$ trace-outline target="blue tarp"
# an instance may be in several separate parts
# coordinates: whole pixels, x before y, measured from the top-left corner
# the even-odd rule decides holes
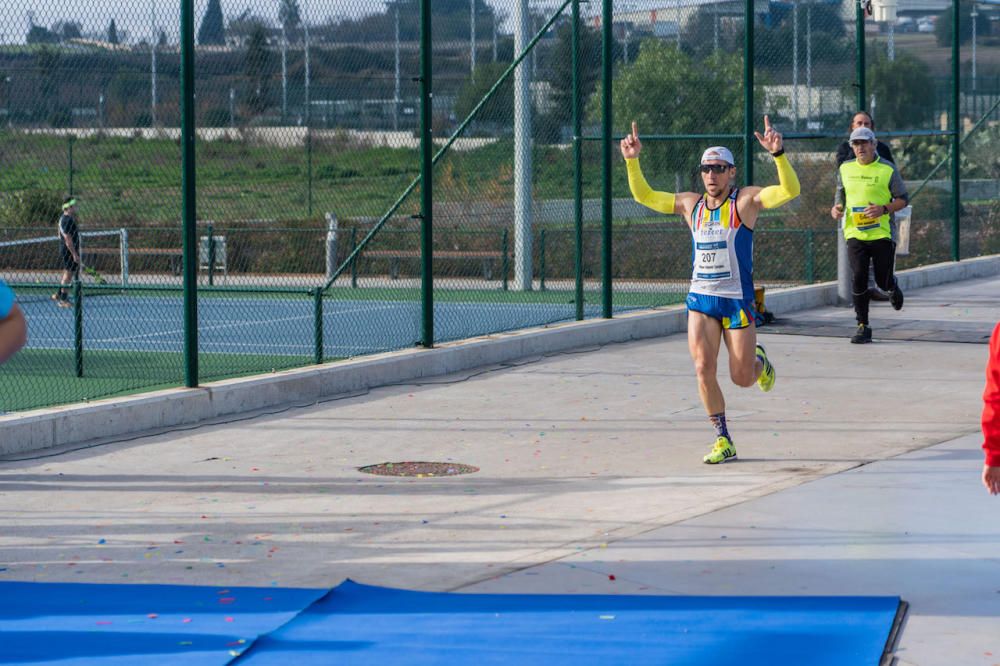
[[[242,665],[375,664],[500,664],[537,665],[631,664],[776,666],[807,663],[813,666],[867,666],[879,662],[901,601],[896,597],[789,597],[554,595],[427,593],[368,586],[348,581],[332,590],[272,588],[226,588],[156,585],[110,585],[0,582],[0,664],[127,664]]]
[[[0,664],[118,665],[177,664],[205,666],[228,664],[260,635],[280,627],[328,591],[320,589],[97,584],[0,582]]]
[[[290,623],[263,638],[237,661],[241,665],[334,664],[499,664],[536,665],[631,664],[778,666],[786,664],[821,666],[871,666],[879,663],[900,604],[899,597],[771,597],[556,595],[495,595],[417,592],[360,585],[347,580]]]

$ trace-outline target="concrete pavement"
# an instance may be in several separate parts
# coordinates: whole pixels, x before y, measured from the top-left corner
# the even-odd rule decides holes
[[[876,344],[851,346],[846,339],[854,321],[849,309],[826,307],[785,316],[760,334],[779,373],[776,389],[770,395],[724,383],[729,421],[741,461],[713,468],[700,462],[713,437],[698,399],[684,334],[557,353],[415,382],[365,390],[361,394],[267,414],[233,416],[230,421],[59,453],[44,450],[12,455],[0,463],[0,580],[173,583],[229,585],[332,586],[347,577],[366,583],[430,590],[730,594],[897,594],[913,604],[900,655],[910,665],[1000,663],[1000,592],[1000,504],[979,486],[978,428],[987,336],[1000,315],[1000,277],[908,291],[904,311],[872,305]],[[461,462],[481,468],[476,474],[448,478],[395,478],[364,475],[356,468],[383,461]],[[811,323],[821,322],[825,337],[808,334]]]

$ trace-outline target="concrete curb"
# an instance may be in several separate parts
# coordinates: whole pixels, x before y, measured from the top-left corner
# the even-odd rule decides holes
[[[612,319],[571,322],[443,344],[431,350],[411,349],[267,375],[209,383],[196,389],[180,388],[0,416],[0,455],[71,445],[94,440],[124,437],[282,405],[306,403],[337,395],[541,355],[590,346],[665,336],[686,330],[686,312],[681,305],[667,309],[624,314]],[[956,281],[1000,275],[1000,255],[915,268],[897,274],[904,291]],[[795,311],[837,304],[837,284],[833,282],[772,291],[767,294],[768,309],[778,313]]]

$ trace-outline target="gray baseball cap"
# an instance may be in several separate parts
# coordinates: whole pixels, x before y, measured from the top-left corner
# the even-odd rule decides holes
[[[850,135],[850,141],[852,142],[861,140],[874,142],[876,139],[874,132],[870,129],[866,127],[860,127],[853,130]]]

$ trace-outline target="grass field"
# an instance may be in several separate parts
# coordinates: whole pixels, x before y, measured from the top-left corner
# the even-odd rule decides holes
[[[335,211],[339,217],[382,215],[419,173],[419,151],[330,142],[314,144],[311,157],[303,147],[286,148],[233,141],[199,142],[198,157],[199,218],[206,220],[294,220],[309,217],[321,218],[325,211]],[[180,217],[180,148],[173,140],[146,140],[106,137],[72,140],[72,182],[74,194],[80,198],[83,222],[110,224],[176,224]],[[0,192],[7,193],[37,189],[63,194],[70,183],[70,141],[65,137],[18,134],[0,131],[0,154],[6,166],[0,174]],[[435,197],[439,202],[467,200],[471,191],[482,201],[510,201],[513,197],[513,149],[508,139],[477,150],[451,154],[440,163],[435,173]],[[571,152],[545,147],[535,150],[535,185],[545,198],[572,198]],[[587,150],[593,164],[584,180],[585,197],[599,197],[600,172],[596,167],[596,151]],[[615,169],[616,190],[627,192],[624,169]],[[410,197],[417,206],[419,197]]]

